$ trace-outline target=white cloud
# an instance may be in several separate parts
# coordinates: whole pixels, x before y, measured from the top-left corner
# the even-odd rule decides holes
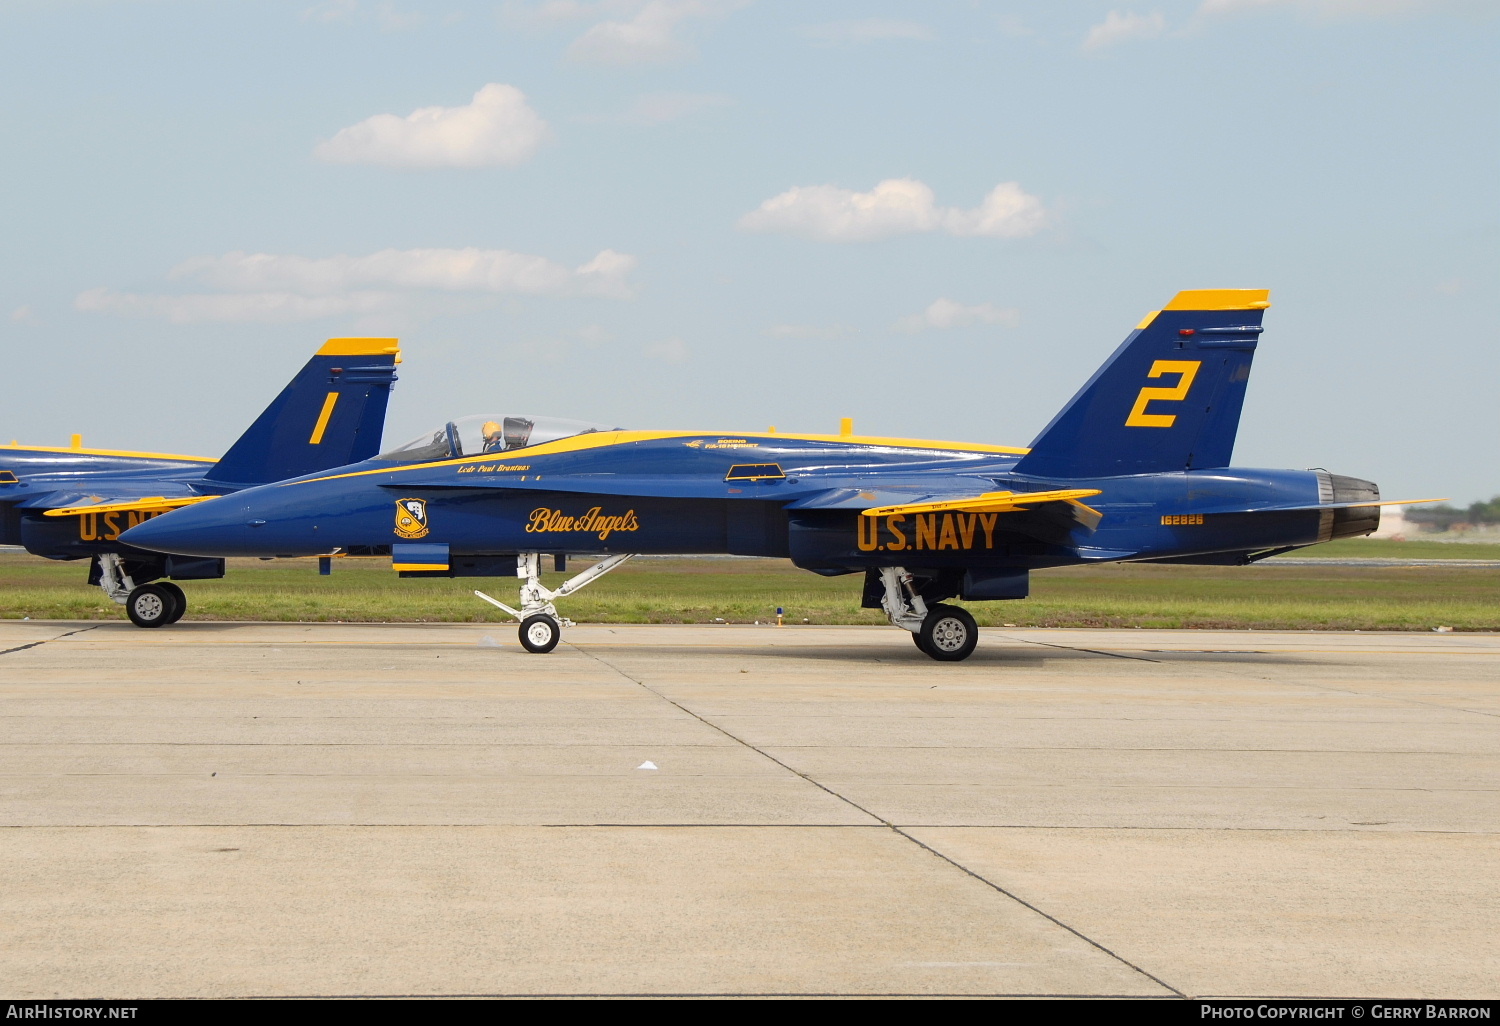
[[[1022,237],[1037,233],[1045,224],[1045,212],[1039,199],[1024,192],[1016,182],[1006,182],[998,185],[988,193],[980,206],[971,210],[950,209],[944,212],[944,228],[952,234],[962,236],[1007,237]]]
[[[626,19],[600,21],[589,28],[568,47],[568,57],[583,63],[621,67],[677,61],[695,55],[694,47],[682,36],[691,20],[723,16],[744,5],[749,0],[648,0],[643,4],[635,5]],[[543,5],[544,16],[559,18],[575,17],[590,11],[589,4],[563,3]],[[593,11],[619,11],[625,4],[603,3],[593,6]]]
[[[673,337],[648,344],[644,350],[646,356],[650,358],[673,364],[679,364],[687,361],[690,357],[689,349],[682,339]]]
[[[1165,16],[1158,12],[1147,15],[1110,10],[1103,21],[1091,27],[1081,47],[1086,51],[1099,49],[1135,39],[1146,39],[1159,37],[1166,30]]]
[[[636,257],[606,249],[573,270],[546,258],[502,250],[446,249],[384,250],[364,256],[311,257],[237,252],[191,258],[170,270],[169,279],[191,280],[216,291],[178,294],[121,293],[105,288],[91,289],[75,298],[78,310],[164,318],[179,323],[206,321],[296,321],[342,314],[382,313],[410,306],[425,292],[631,298],[627,276],[637,263]]]
[[[575,273],[575,285],[582,293],[626,300],[633,296],[633,291],[625,281],[626,277],[639,261],[635,256],[604,249],[592,260],[578,268]]]
[[[649,126],[670,122],[710,109],[726,105],[733,101],[723,94],[709,93],[660,92],[640,95],[619,119],[626,124]]]
[[[891,179],[879,182],[871,192],[861,193],[831,185],[794,187],[763,202],[758,209],[743,216],[738,223],[746,231],[788,234],[817,241],[871,241],[896,235],[932,231],[940,224],[931,187],[913,179]]]
[[[529,159],[551,134],[545,121],[527,104],[524,94],[514,86],[491,82],[480,89],[468,106],[420,108],[406,117],[382,113],[343,129],[316,147],[313,154],[320,160],[337,163],[363,163],[406,168],[457,167],[468,168],[517,164]]]
[[[978,207],[970,210],[937,206],[932,188],[916,179],[887,179],[864,193],[829,185],[795,187],[769,199],[739,220],[739,227],[746,231],[785,234],[816,241],[843,242],[873,241],[900,235],[939,231],[962,236],[1019,237],[1035,234],[1045,223],[1045,211],[1039,199],[1024,192],[1016,182],[999,183]]]
[[[931,28],[918,22],[880,18],[841,21],[804,27],[801,32],[804,36],[830,44],[844,43],[857,44],[883,40],[901,39],[908,40],[932,40],[936,36]]]
[[[1014,308],[1004,308],[988,303],[967,306],[946,298],[938,298],[921,313],[902,318],[892,327],[895,331],[918,332],[930,329],[946,329],[971,326],[976,324],[1013,326],[1019,321],[1019,311]]]
[[[41,324],[40,319],[29,305],[22,305],[12,311],[9,318],[12,323],[30,326]]]

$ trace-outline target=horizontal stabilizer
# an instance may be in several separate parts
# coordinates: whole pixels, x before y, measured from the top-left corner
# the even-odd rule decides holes
[[[44,515],[51,517],[60,517],[78,515],[88,513],[102,513],[131,511],[140,512],[162,512],[206,501],[218,496],[175,497],[154,496],[131,499],[107,499],[101,498],[99,502],[47,510]]]

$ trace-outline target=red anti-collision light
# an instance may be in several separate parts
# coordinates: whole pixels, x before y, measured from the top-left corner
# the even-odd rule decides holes
[[[1192,337],[1195,333],[1195,329],[1179,329],[1179,335],[1182,337]]]

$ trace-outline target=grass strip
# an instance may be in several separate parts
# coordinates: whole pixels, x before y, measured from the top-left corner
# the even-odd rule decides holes
[[[1275,566],[1273,560],[1245,568],[1119,564],[1040,571],[1032,574],[1032,596],[1027,600],[969,604],[981,625],[1362,630],[1428,630],[1441,624],[1459,630],[1500,630],[1500,569],[1453,567]],[[859,607],[861,576],[822,578],[775,559],[643,559],[632,562],[559,604],[560,612],[580,622],[645,623],[768,622],[782,606],[788,623],[879,624],[883,615]],[[385,560],[337,560],[333,576],[319,577],[313,560],[233,560],[223,581],[182,582],[190,602],[189,619],[376,622],[506,622],[505,615],[471,595],[475,587],[515,604],[515,578],[400,580]],[[0,553],[0,618],[121,620],[124,611],[85,583],[86,563],[53,563],[20,553]],[[563,576],[548,574],[553,587]]]

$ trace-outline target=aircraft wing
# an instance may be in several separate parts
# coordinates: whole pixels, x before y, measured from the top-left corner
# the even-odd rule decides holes
[[[863,510],[863,515],[872,517],[947,512],[988,513],[1006,513],[1025,512],[1036,507],[1052,504],[1062,504],[1075,521],[1093,531],[1103,517],[1101,513],[1080,500],[1102,493],[1097,489],[1065,489],[1049,491],[1025,493],[1007,491],[986,492],[976,495],[871,507]]]
[[[218,495],[177,497],[155,496],[132,498],[114,498],[95,496],[87,497],[96,501],[85,501],[75,505],[65,505],[46,510],[44,516],[55,517],[71,516],[89,513],[102,513],[132,511],[141,512],[163,512],[213,499]],[[78,498],[69,496],[68,499],[76,502]]]

